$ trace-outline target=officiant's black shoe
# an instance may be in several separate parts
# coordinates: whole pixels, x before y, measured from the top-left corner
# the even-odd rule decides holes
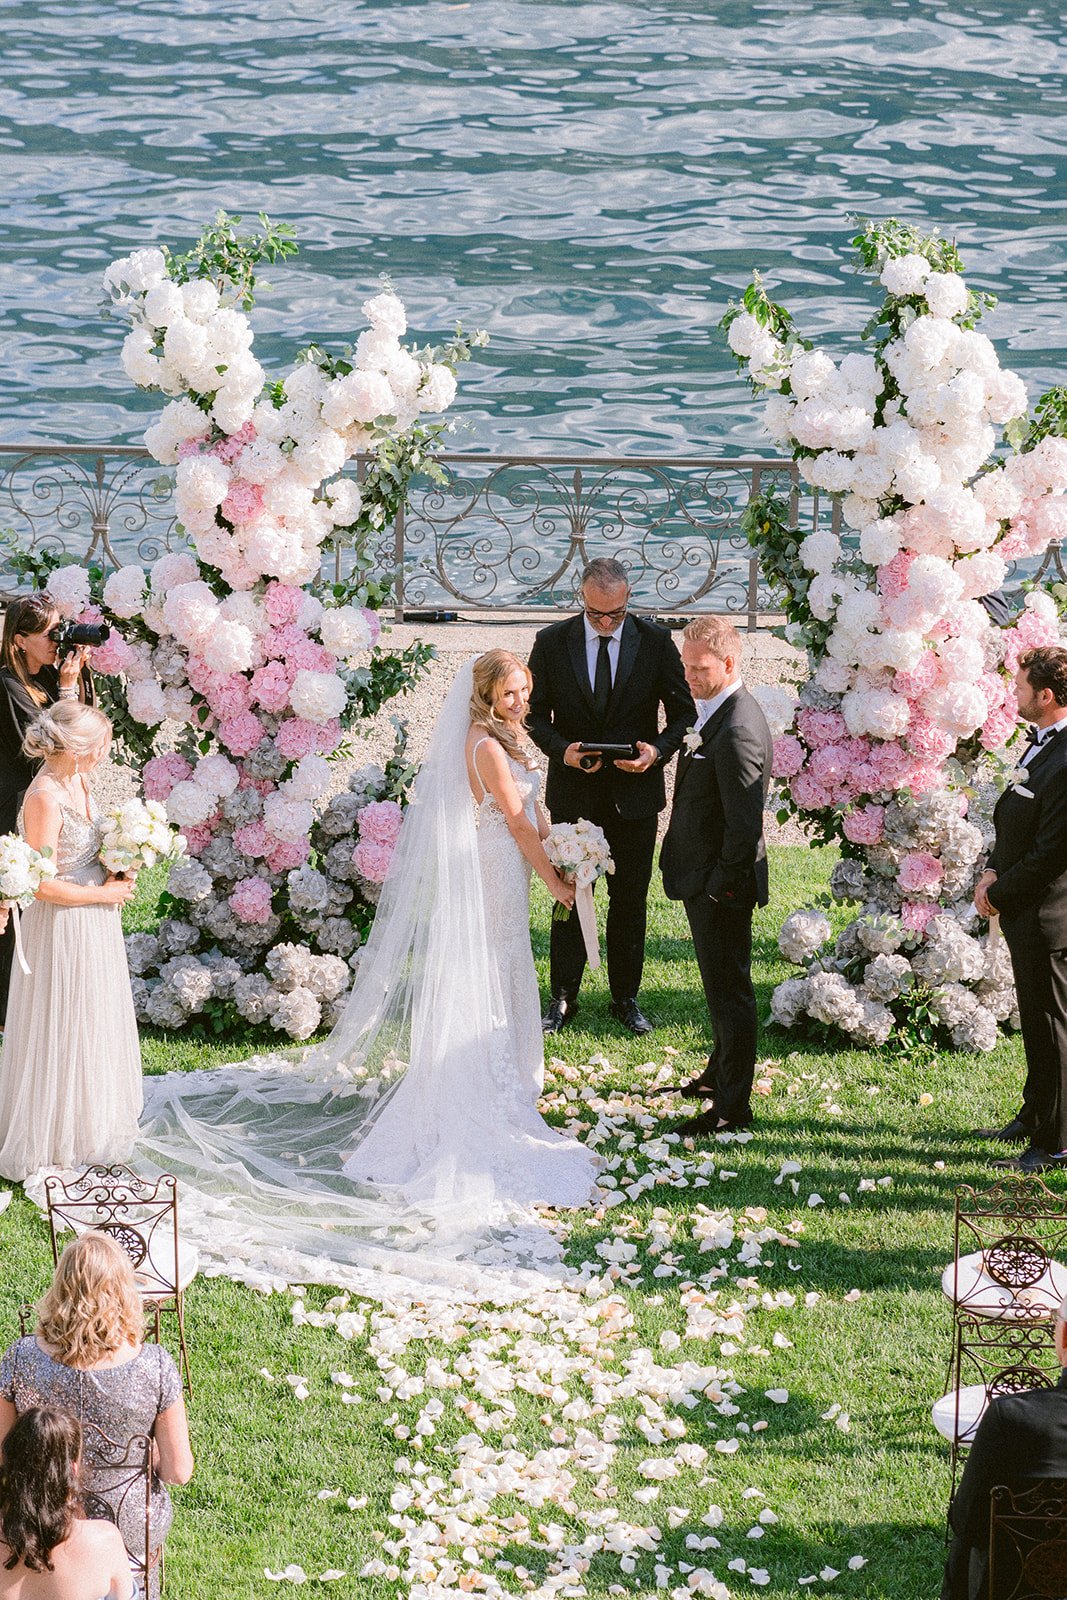
[[[707,1101],[714,1099],[714,1085],[702,1075],[698,1075],[681,1086],[678,1091],[683,1098],[694,1100]]]
[[[553,997],[542,1019],[542,1030],[545,1035],[558,1033],[571,1022],[578,1008],[578,1002],[564,996]]]
[[[1029,1139],[1032,1131],[1026,1124],[1016,1117],[1002,1128],[998,1129],[983,1128],[972,1130],[970,1137],[997,1141],[1005,1143],[1023,1143]]]
[[[1040,1147],[1031,1146],[1018,1156],[998,1159],[993,1162],[994,1167],[1002,1170],[1015,1171],[1028,1175],[1034,1175],[1054,1166],[1063,1170],[1064,1162],[1063,1156],[1059,1154],[1054,1155]]]
[[[611,1014],[633,1033],[639,1036],[653,1032],[653,1026],[640,1009],[635,999],[628,999],[619,1001],[612,1001],[609,1008]]]
[[[719,1133],[728,1133],[744,1131],[750,1127],[752,1120],[751,1114],[734,1119],[723,1118],[717,1107],[713,1104],[706,1111],[675,1126],[673,1132],[683,1137],[709,1137]]]

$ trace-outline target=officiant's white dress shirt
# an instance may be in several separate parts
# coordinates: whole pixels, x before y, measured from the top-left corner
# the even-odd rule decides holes
[[[595,677],[600,638],[605,637],[609,639],[608,652],[612,685],[614,685],[620,649],[621,635],[625,622],[625,617],[611,635],[601,635],[594,629],[587,616],[583,616],[586,647],[588,680],[591,687],[595,687]]]

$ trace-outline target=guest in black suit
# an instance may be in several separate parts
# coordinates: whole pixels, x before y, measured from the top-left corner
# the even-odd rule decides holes
[[[772,740],[764,714],[740,678],[741,640],[734,626],[723,616],[706,616],[691,621],[683,633],[682,656],[686,678],[698,706],[697,729],[680,759],[669,825],[659,860],[667,897],[682,900],[690,926],[714,1034],[714,1047],[705,1070],[681,1091],[708,1102],[702,1114],[681,1125],[682,1133],[705,1134],[748,1127],[752,1117],[750,1102],[757,1043],[757,1007],[750,972],[753,910],[768,901],[768,875],[763,830],[763,811],[771,780]]]
[[[1020,1157],[999,1163],[1033,1173],[1067,1159],[1067,731],[1067,649],[1043,646],[1023,655],[1016,677],[1016,696],[1021,716],[1034,725],[1022,761],[1026,773],[1000,797],[994,812],[996,842],[976,889],[975,904],[982,915],[999,914],[1014,972],[1027,1068],[1022,1108],[1004,1128],[975,1132],[1004,1142],[1027,1141],[1027,1148]]]
[[[659,813],[665,805],[664,766],[678,748],[695,714],[677,649],[667,628],[628,614],[629,584],[625,568],[615,560],[601,557],[586,566],[581,585],[584,613],[539,631],[528,662],[534,680],[527,719],[532,739],[549,756],[546,801],[553,822],[591,821],[603,829],[616,866],[608,878],[607,961],[612,1013],[637,1035],[652,1029],[637,1002],[644,961],[647,891],[651,876]],[[587,957],[577,916],[551,924],[551,1002],[542,1023],[546,1033],[555,1033],[573,1017]],[[587,770],[580,767],[579,743],[635,744],[637,759],[594,760]]]
[[[949,1516],[952,1535],[941,1600],[999,1600],[989,1594],[987,1580],[991,1490],[1001,1484],[1016,1494],[1041,1479],[1067,1479],[1067,1370],[1062,1371],[1056,1387],[1003,1394],[993,1399],[979,1424]],[[1055,1327],[1055,1346],[1061,1368],[1067,1369],[1067,1301],[1060,1308]],[[1026,1584],[1025,1593],[1035,1592]]]

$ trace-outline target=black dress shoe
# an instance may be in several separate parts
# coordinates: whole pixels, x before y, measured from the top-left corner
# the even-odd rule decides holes
[[[708,1110],[677,1125],[672,1131],[683,1137],[709,1137],[719,1133],[738,1132],[750,1127],[752,1120],[751,1113],[744,1117],[735,1119],[724,1118],[713,1104]]]
[[[1064,1162],[1061,1156],[1055,1156],[1040,1147],[1031,1146],[1018,1156],[998,1159],[992,1163],[998,1169],[1018,1172],[1028,1175],[1037,1174],[1051,1167],[1064,1167]]]
[[[653,1026],[641,1011],[635,999],[612,1001],[609,1008],[611,1014],[615,1017],[630,1031],[636,1035],[644,1035],[653,1032]]]
[[[578,1002],[564,997],[553,997],[542,1019],[542,1030],[545,1035],[558,1033],[572,1020],[578,1008]]]
[[[1001,1128],[997,1129],[984,1128],[971,1130],[971,1137],[998,1141],[1007,1143],[1024,1142],[1029,1138],[1032,1130],[1017,1117]]]
[[[671,1084],[663,1084],[649,1088],[644,1092],[653,1096],[672,1094],[677,1094],[686,1099],[700,1100],[707,1102],[714,1097],[714,1088],[705,1078],[699,1076],[681,1085]]]

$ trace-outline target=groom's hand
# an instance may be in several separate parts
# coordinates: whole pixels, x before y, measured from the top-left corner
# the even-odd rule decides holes
[[[636,741],[636,747],[639,753],[636,760],[619,759],[614,761],[614,766],[620,770],[633,773],[640,773],[649,769],[658,758],[658,751],[655,746],[642,741]]]
[[[587,751],[583,756],[581,742],[574,742],[567,746],[563,756],[564,764],[590,775],[600,770],[602,763],[600,755],[596,755],[594,759],[590,759],[591,753]]]

